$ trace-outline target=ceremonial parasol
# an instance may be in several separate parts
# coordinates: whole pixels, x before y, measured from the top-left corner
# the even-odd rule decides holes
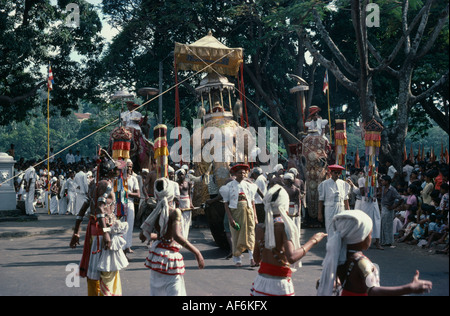
[[[208,73],[217,71],[220,74],[232,76],[236,76],[239,71],[240,66],[243,62],[243,48],[230,48],[218,41],[212,34],[210,30],[207,35],[204,37],[191,44],[175,43],[175,47],[174,52],[177,66],[179,70],[189,70],[198,71],[203,69],[206,65],[213,64],[212,66],[205,69],[203,71]]]

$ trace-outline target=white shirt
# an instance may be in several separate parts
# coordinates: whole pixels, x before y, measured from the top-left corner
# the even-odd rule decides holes
[[[409,183],[410,176],[412,172],[414,169],[414,167],[410,165],[405,165],[403,168],[403,172],[407,173],[406,174],[406,176],[404,178],[405,182]]]
[[[308,127],[308,131],[313,132],[309,134],[311,135],[316,136],[322,136],[323,134],[323,130],[326,126],[328,124],[328,120],[319,118],[316,121],[312,120],[305,123],[305,127],[306,125]]]
[[[69,153],[66,156],[66,162],[67,164],[71,163],[75,163],[75,156],[73,154]]]
[[[229,208],[237,208],[239,193],[242,192],[244,193],[247,199],[248,207],[252,207],[252,203],[255,198],[257,186],[251,183],[244,180],[240,182],[233,180],[220,188],[219,191],[222,197],[224,202],[228,202]]]
[[[24,175],[24,179],[28,182],[26,183],[34,184],[36,182],[37,176],[35,170],[31,165],[28,169],[27,168]]]
[[[77,189],[77,193],[87,194],[88,192],[88,186],[87,175],[83,171],[79,171],[75,176],[74,179]]]
[[[65,189],[67,189],[68,193],[75,193],[76,191],[77,184],[75,183],[74,179],[70,178],[68,178],[65,184]]]
[[[334,206],[337,202],[342,208],[344,205],[344,201],[348,199],[348,195],[350,191],[350,185],[346,182],[340,179],[337,179],[336,182],[330,178],[320,183],[318,187],[319,195],[319,201],[324,201],[324,207],[330,206]]]
[[[389,166],[388,170],[387,175],[391,177],[391,179],[393,179],[395,175],[395,174],[397,171],[393,165],[392,165],[390,166]]]
[[[262,193],[264,194],[262,195],[266,195],[267,191],[267,180],[265,176],[261,174],[258,177],[254,182]],[[258,193],[256,193],[255,198],[255,204],[263,204],[263,200],[262,199]]]
[[[140,112],[136,111],[127,111],[121,114],[121,116],[122,120],[126,127],[131,127],[140,131],[141,131],[140,125],[138,124],[140,121],[142,117],[142,115]]]
[[[131,176],[127,178],[127,184],[129,192],[133,192],[139,190],[139,183],[136,176],[132,175]],[[134,198],[129,198],[128,201],[128,203],[134,203]]]

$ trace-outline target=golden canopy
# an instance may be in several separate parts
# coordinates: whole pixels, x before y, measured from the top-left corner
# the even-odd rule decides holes
[[[214,70],[223,75],[236,76],[243,61],[243,48],[229,48],[213,37],[211,31],[206,36],[191,44],[182,44],[176,42],[174,52],[176,60],[176,64],[179,70],[189,70],[198,71],[204,68],[208,65],[214,63],[211,67],[204,69],[204,71],[209,73],[214,71]]]

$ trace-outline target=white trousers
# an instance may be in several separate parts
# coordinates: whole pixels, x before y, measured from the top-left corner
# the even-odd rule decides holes
[[[25,206],[27,216],[28,215],[33,215],[34,213],[34,207],[35,185],[36,184],[32,183],[29,188],[29,192],[26,193]]]
[[[73,215],[76,215],[76,204],[75,206],[76,198],[76,193],[74,192],[68,192],[67,199],[67,212]]]
[[[126,241],[126,245],[125,245],[124,249],[130,248],[132,246],[133,230],[135,218],[134,202],[133,204],[132,198],[131,201],[128,202],[127,207],[127,212],[126,221],[128,224],[128,230],[125,236],[124,237]]]

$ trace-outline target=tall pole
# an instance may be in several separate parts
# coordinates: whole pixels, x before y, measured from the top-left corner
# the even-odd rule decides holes
[[[48,180],[47,187],[48,191],[47,200],[48,213],[50,216],[50,199],[51,195],[50,190],[51,187],[50,182],[50,161],[49,157],[50,153],[50,136],[49,119],[50,121],[49,112],[49,98],[50,88],[49,83],[47,83],[48,89],[47,108],[47,141],[48,139],[47,146],[47,182]],[[49,63],[49,70],[50,68],[50,61]]]
[[[158,114],[159,112],[158,123],[161,124],[162,124],[162,93],[160,92],[164,91],[162,89],[163,82],[162,84],[163,78],[163,63],[161,60],[159,63],[159,93],[160,93],[158,98],[159,104],[159,109]]]
[[[330,107],[329,92],[329,88],[328,86],[327,92],[328,108],[329,125],[330,137],[330,144],[332,144],[332,131],[331,122]]]

